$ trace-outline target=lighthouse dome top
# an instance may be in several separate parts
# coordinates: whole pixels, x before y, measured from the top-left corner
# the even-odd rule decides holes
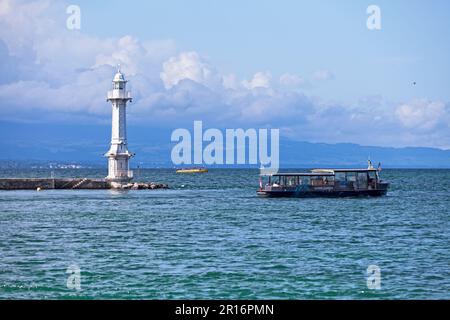
[[[123,74],[119,71],[115,74],[115,75],[113,79],[114,82],[125,82],[125,79]]]
[[[113,79],[113,82],[124,82],[126,81],[122,72],[121,73],[120,65],[118,65],[117,73],[115,75]]]

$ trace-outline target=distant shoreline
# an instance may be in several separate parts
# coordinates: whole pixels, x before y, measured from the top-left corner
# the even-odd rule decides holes
[[[0,170],[4,171],[11,170],[24,170],[29,171],[33,170],[40,171],[38,170],[47,171],[68,171],[75,170],[73,171],[92,170],[103,170],[108,171],[104,166],[88,167],[66,168],[30,167],[1,167],[0,165]],[[353,165],[348,165],[344,166],[340,165],[324,165],[318,164],[313,166],[310,165],[306,166],[282,166],[279,171],[282,172],[286,170],[298,169],[299,170],[306,170],[318,168],[333,168],[337,169],[342,168],[342,169],[353,168],[364,168],[364,166]],[[384,170],[450,170],[450,166],[448,167],[424,167],[412,167],[407,166],[403,167],[393,166],[386,166],[381,169]],[[219,167],[203,166],[209,170],[259,170],[259,167],[247,167],[243,166],[239,167]],[[182,167],[168,167],[163,166],[159,167],[152,167],[131,167],[132,170],[171,170],[176,171]]]

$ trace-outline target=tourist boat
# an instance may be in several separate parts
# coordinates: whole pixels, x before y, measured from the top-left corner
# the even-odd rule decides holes
[[[368,169],[314,169],[309,172],[299,173],[280,173],[268,175],[261,175],[260,180],[260,187],[256,194],[265,197],[344,197],[367,196],[379,196],[386,195],[390,184],[380,179],[379,173],[381,169],[374,169],[370,163]]]
[[[205,168],[188,168],[186,169],[180,169],[176,170],[176,173],[205,173],[209,171]]]

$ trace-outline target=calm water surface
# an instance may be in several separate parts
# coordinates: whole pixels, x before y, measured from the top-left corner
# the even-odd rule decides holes
[[[141,170],[136,180],[164,182],[170,184],[171,190],[143,190],[123,192],[100,190],[0,191],[0,299],[18,298],[157,299],[203,298],[260,299],[377,299],[450,298],[450,170],[384,170],[381,175],[393,184],[387,197],[378,198],[320,199],[257,199],[258,174],[257,170],[211,170],[208,174],[192,175],[176,175],[172,169]],[[366,268],[373,263],[381,268],[381,290],[368,290]],[[67,267],[76,263],[81,269],[81,291],[67,289]],[[104,177],[106,172],[99,170],[55,170],[56,177]],[[0,176],[50,176],[50,170],[17,171],[3,170]]]

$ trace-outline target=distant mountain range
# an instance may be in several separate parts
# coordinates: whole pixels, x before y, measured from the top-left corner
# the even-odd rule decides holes
[[[348,167],[358,167],[365,166],[369,157],[373,162],[375,167],[380,161],[382,166],[386,168],[450,168],[450,150],[444,150],[433,148],[420,148],[416,147],[398,148],[363,146],[347,143],[332,144],[285,141],[281,144],[280,154],[284,155],[281,161],[283,166],[290,167],[300,166],[301,167],[331,166]]]
[[[106,160],[102,155],[107,150],[110,137],[110,126],[56,125],[47,126],[40,124],[16,124],[0,122],[0,134],[3,138],[0,142],[0,167],[68,167],[80,165],[87,167],[106,167]],[[347,143],[333,144],[301,142],[283,139],[280,142],[280,167],[330,167],[334,166],[345,167],[366,167],[368,157],[373,161],[375,167],[381,161],[383,168],[450,168],[450,150],[411,147],[405,148],[396,148],[365,146]],[[173,167],[170,158],[171,150],[175,143],[170,142],[171,130],[163,129],[148,129],[140,127],[129,128],[129,149],[137,154],[132,160],[132,167]]]

